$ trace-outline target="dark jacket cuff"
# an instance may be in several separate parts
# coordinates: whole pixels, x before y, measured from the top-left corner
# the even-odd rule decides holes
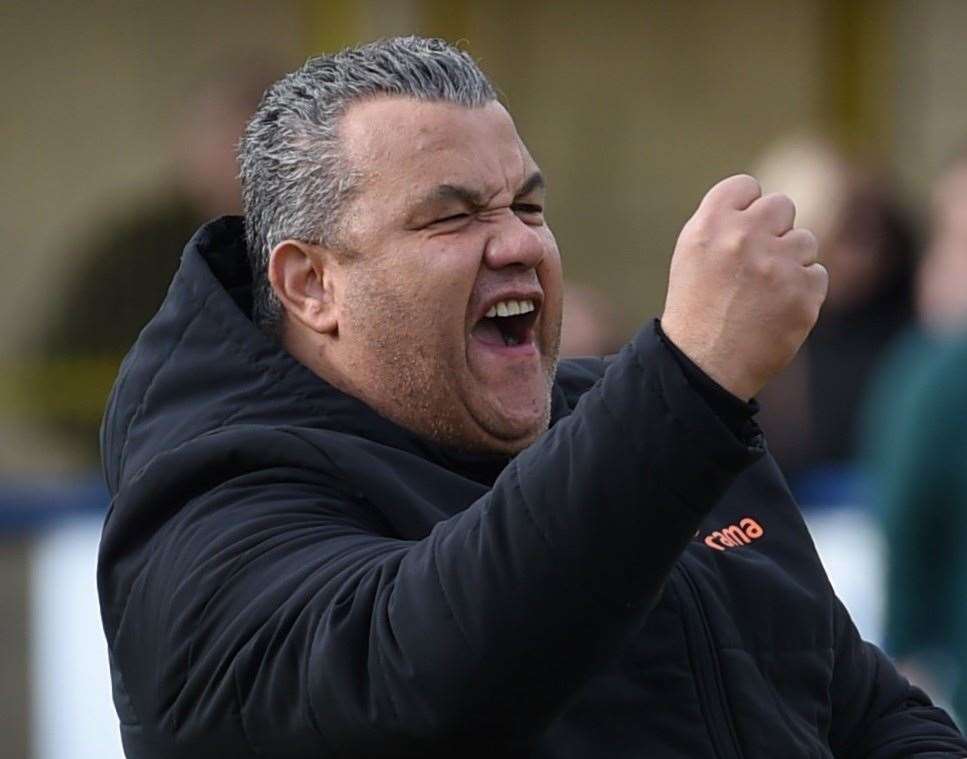
[[[660,337],[656,323],[654,327],[642,329],[633,340],[634,359],[642,368],[649,367],[644,376],[651,375],[656,390],[666,406],[683,441],[688,441],[684,449],[680,442],[667,448],[667,457],[662,467],[685,502],[704,515],[725,492],[738,474],[757,460],[765,451],[762,433],[749,416],[742,418],[743,429],[736,431],[716,412],[717,394],[701,391],[688,376],[666,341]],[[683,457],[682,450],[691,450],[694,455]],[[730,402],[739,400],[729,394]],[[728,391],[716,386],[723,394]]]
[[[754,399],[744,401],[721,386],[692,361],[663,331],[659,319],[654,319],[655,330],[664,346],[670,351],[690,384],[712,410],[736,437],[748,444],[753,443],[756,437],[762,434],[753,417],[759,410],[759,403]]]

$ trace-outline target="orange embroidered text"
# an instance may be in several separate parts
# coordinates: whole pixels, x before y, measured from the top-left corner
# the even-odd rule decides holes
[[[747,517],[740,520],[738,525],[732,524],[707,536],[704,540],[705,544],[711,548],[720,551],[748,544],[764,535],[764,530],[753,518]]]

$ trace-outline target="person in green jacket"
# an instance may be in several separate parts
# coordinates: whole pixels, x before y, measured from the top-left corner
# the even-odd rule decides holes
[[[885,622],[887,646],[909,678],[948,695],[962,725],[967,718],[967,556],[963,544],[967,531],[967,148],[958,153],[935,186],[930,243],[918,272],[918,314],[921,327],[898,340],[883,367],[868,406],[867,446],[877,508],[881,516],[887,548],[887,613]]]

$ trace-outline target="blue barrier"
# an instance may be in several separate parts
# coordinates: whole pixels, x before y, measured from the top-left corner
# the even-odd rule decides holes
[[[110,500],[106,487],[99,475],[92,475],[70,480],[0,480],[0,535],[18,534],[37,531],[57,522],[79,516],[104,515]]]

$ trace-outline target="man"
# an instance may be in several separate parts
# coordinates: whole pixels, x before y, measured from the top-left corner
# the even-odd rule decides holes
[[[862,642],[829,587],[799,515],[750,418],[749,399],[794,353],[815,320],[827,284],[811,234],[793,228],[793,205],[783,196],[763,197],[751,177],[731,177],[713,188],[680,236],[661,325],[646,325],[617,358],[556,365],[561,305],[560,255],[543,215],[543,178],[490,85],[469,57],[439,41],[405,37],[313,60],[269,89],[240,147],[246,217],[219,219],[194,236],[165,303],[125,361],[102,428],[105,470],[114,498],[101,545],[99,587],[125,747],[131,757],[510,756],[544,757],[855,756],[967,755],[967,745],[945,715],[897,675],[885,657]]]
[[[53,307],[38,339],[37,350],[60,377],[76,371],[76,366],[90,366],[86,380],[73,383],[63,403],[51,403],[51,381],[41,382],[22,388],[38,410],[36,416],[50,423],[51,441],[64,448],[73,467],[83,471],[96,467],[100,402],[124,354],[161,303],[179,263],[179,254],[185,242],[203,221],[241,209],[241,195],[234,149],[265,88],[279,75],[279,67],[255,56],[220,61],[193,85],[180,110],[170,154],[164,163],[173,167],[173,175],[141,202],[130,203],[129,192],[112,197],[110,215],[103,218],[70,254],[77,264],[49,300]],[[53,382],[55,388],[65,388],[62,382]]]
[[[967,146],[960,146],[933,187],[929,240],[918,271],[918,327],[897,339],[882,367],[867,407],[866,446],[870,470],[878,490],[874,503],[879,511],[887,546],[887,606],[885,622],[887,647],[898,660],[901,670],[917,684],[931,683],[937,697],[945,695],[961,726],[967,723],[967,564],[959,540],[967,529],[967,482],[965,478],[967,388]]]

